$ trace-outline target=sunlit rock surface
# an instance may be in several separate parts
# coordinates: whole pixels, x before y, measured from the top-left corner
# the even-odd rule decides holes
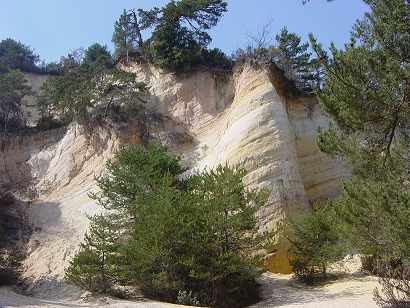
[[[136,73],[140,81],[146,82],[148,89],[145,99],[148,120],[146,127],[149,136],[159,138],[174,152],[183,153],[183,164],[190,168],[189,173],[211,168],[219,164],[243,164],[249,172],[245,179],[246,183],[253,187],[268,187],[271,193],[268,203],[258,213],[260,230],[275,228],[277,222],[286,217],[303,215],[307,210],[309,203],[335,196],[340,192],[342,179],[349,175],[349,171],[341,161],[331,159],[318,151],[315,142],[317,126],[328,127],[329,120],[323,115],[315,98],[311,95],[289,95],[280,83],[274,82],[277,75],[271,68],[256,68],[248,64],[236,68],[232,74],[204,69],[198,69],[181,76],[175,76],[144,64],[134,64],[125,68]],[[144,142],[138,131],[138,125],[134,123],[134,129],[111,130],[107,128],[97,128],[92,135],[79,124],[72,124],[66,131],[58,130],[48,132],[39,142],[22,140],[19,144],[4,143],[0,167],[9,171],[28,170],[37,183],[38,199],[27,207],[33,232],[28,246],[28,257],[24,262],[23,276],[29,291],[38,296],[64,297],[75,290],[63,283],[64,270],[73,256],[88,226],[87,216],[97,213],[101,210],[88,196],[88,192],[96,190],[95,177],[104,173],[105,163],[123,142]],[[290,271],[287,252],[289,245],[284,234],[278,236],[276,245],[266,252],[268,256],[266,266],[273,271],[286,273]],[[2,174],[3,180],[8,175]]]

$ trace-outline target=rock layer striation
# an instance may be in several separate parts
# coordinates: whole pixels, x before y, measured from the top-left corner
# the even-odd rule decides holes
[[[305,214],[310,203],[336,196],[341,191],[341,180],[349,175],[349,169],[339,160],[329,158],[320,152],[315,144],[316,127],[328,127],[329,121],[323,114],[315,97],[301,93],[288,92],[287,85],[278,81],[278,71],[271,67],[257,68],[246,62],[231,74],[207,69],[198,69],[177,77],[146,64],[135,64],[123,68],[137,73],[138,79],[147,83],[146,109],[147,117],[146,129],[149,136],[158,138],[169,146],[173,152],[183,153],[183,164],[190,168],[191,173],[222,164],[243,164],[249,172],[245,179],[247,185],[267,188],[271,191],[268,203],[257,213],[261,230],[274,228],[280,220],[292,215],[296,216]],[[68,129],[54,138],[43,138],[48,141],[34,147],[27,141],[27,147],[3,147],[3,170],[28,170],[37,182],[38,199],[29,205],[29,217],[33,232],[28,247],[23,276],[29,291],[39,296],[49,296],[61,297],[71,293],[75,290],[63,283],[64,269],[74,254],[88,226],[87,216],[97,213],[101,210],[88,196],[88,192],[96,190],[94,177],[105,173],[105,163],[120,144],[131,141],[143,142],[136,129],[111,130],[103,127],[96,129],[92,135],[78,124],[72,124]],[[268,251],[266,265],[270,270],[278,272],[290,272],[287,252],[289,245],[284,234],[277,236],[277,244]]]

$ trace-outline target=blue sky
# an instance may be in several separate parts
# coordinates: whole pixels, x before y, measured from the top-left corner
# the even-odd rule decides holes
[[[86,48],[96,42],[107,46],[113,51],[111,40],[114,23],[119,17],[124,9],[140,8],[149,9],[154,6],[163,7],[169,0],[27,0],[0,0],[1,5],[0,18],[0,40],[7,38],[12,38],[29,46],[47,62],[58,61],[61,56],[66,56],[70,51],[80,47]],[[213,41],[211,47],[218,47],[229,55],[237,48],[242,46],[247,42],[246,33],[256,33],[258,28],[269,19],[273,20],[271,32],[273,36],[284,26],[301,36],[303,41],[307,41],[307,33],[312,32],[324,46],[328,46],[331,41],[335,42],[336,46],[341,47],[349,41],[349,33],[356,19],[361,19],[368,7],[360,0],[337,0],[328,3],[324,0],[311,0],[307,5],[302,5],[300,0],[228,0],[228,11],[221,20],[217,27],[210,31]]]

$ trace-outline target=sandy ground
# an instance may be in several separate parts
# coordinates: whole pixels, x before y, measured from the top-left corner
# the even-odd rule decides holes
[[[290,308],[294,307],[329,308],[367,308],[378,307],[372,298],[373,291],[378,285],[377,278],[370,276],[359,276],[361,277],[350,276],[320,287],[308,287],[297,284],[292,280],[291,275],[280,275],[268,273],[262,276],[260,280],[262,284],[262,295],[264,300],[250,307],[253,308],[276,307],[285,307]],[[9,308],[21,307],[34,308],[57,307],[103,307],[112,308],[116,307],[120,308],[135,307],[147,308],[170,307],[180,307],[182,306],[156,302],[144,299],[140,299],[133,302],[113,299],[87,300],[82,299],[75,301],[63,300],[55,301],[28,297],[16,294],[12,289],[11,288],[0,288],[0,307]]]
[[[271,274],[266,274],[260,279],[263,286],[262,296],[265,300],[251,307],[257,308],[268,307],[285,307],[338,308],[367,308],[378,307],[373,299],[373,290],[379,286],[376,278],[372,276],[367,276],[357,277],[351,276],[323,286],[317,287],[308,287],[303,285],[297,284],[291,279],[291,275],[283,276]]]
[[[109,308],[114,307],[122,308],[135,307],[147,308],[172,307],[182,307],[179,305],[175,305],[151,301],[143,298],[135,301],[129,301],[110,299],[91,300],[63,301],[48,300],[29,297],[17,294],[11,289],[3,286],[0,290],[0,308],[7,308],[21,307],[34,308],[69,307],[75,308],[84,307],[105,307]]]

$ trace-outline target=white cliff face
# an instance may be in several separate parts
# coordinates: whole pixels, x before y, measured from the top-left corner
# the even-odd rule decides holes
[[[61,128],[45,132],[40,135],[32,133],[26,136],[6,136],[8,137],[1,136],[0,141],[0,183],[14,181],[19,178],[21,173],[25,173],[31,170],[27,170],[26,162],[35,154],[44,150],[56,143],[65,135],[65,129]]]
[[[25,110],[25,114],[27,118],[29,126],[34,126],[37,124],[40,117],[40,113],[38,109],[36,100],[35,96],[28,96],[23,99],[23,106]],[[32,88],[32,92],[39,93],[40,88],[43,83],[48,76],[44,74],[24,73],[24,78]]]
[[[151,68],[147,74],[143,67],[139,67],[134,71],[147,83],[151,93],[155,93],[148,102],[148,106],[186,126],[195,141],[190,146],[184,145],[185,164],[193,170],[201,170],[221,164],[243,164],[249,173],[245,179],[250,186],[268,187],[271,191],[269,202],[258,213],[259,222],[261,229],[273,229],[279,220],[290,215],[297,216],[302,215],[307,211],[308,203],[337,195],[341,188],[340,179],[348,175],[348,170],[343,168],[341,162],[330,159],[319,151],[315,144],[317,126],[327,127],[329,121],[321,112],[317,101],[310,97],[289,100],[280,96],[270,80],[267,69],[255,69],[247,64],[235,73],[232,79],[209,72],[195,72],[186,77],[175,80],[170,75],[162,76],[160,72]],[[271,258],[266,265],[273,270],[287,273],[290,269],[287,257],[288,244],[284,237],[279,236],[278,243],[271,251]],[[172,89],[168,84],[176,84]]]
[[[345,165],[342,159],[338,158],[333,159],[319,151],[315,143],[316,135],[316,130],[319,126],[326,130],[329,125],[329,120],[322,112],[315,98],[309,98],[295,100],[290,103],[288,108],[289,118],[292,124],[294,131],[296,143],[296,149],[300,174],[306,195],[310,204],[318,200],[325,200],[335,197],[340,194],[342,188],[341,183],[341,179],[347,178],[351,173],[351,168]]]
[[[97,129],[96,134],[91,136],[85,133],[84,128],[76,124],[71,124],[62,140],[31,156],[27,163],[30,167],[32,175],[37,179],[38,200],[31,204],[28,210],[33,231],[27,250],[28,257],[24,262],[23,280],[27,286],[27,292],[42,297],[60,298],[75,292],[75,288],[68,286],[64,283],[64,270],[68,265],[88,229],[89,220],[86,215],[94,215],[102,211],[94,201],[88,197],[88,193],[97,190],[94,178],[99,176],[105,172],[105,164],[119,145],[117,139],[107,130]]]
[[[183,154],[183,163],[194,172],[224,164],[243,164],[249,172],[245,179],[250,186],[268,187],[271,192],[268,204],[261,209],[258,214],[260,229],[273,228],[279,220],[290,215],[301,215],[306,212],[309,203],[337,195],[341,187],[340,180],[350,174],[340,161],[335,161],[320,153],[314,143],[317,126],[327,127],[329,121],[321,112],[316,100],[310,96],[288,99],[278,94],[282,92],[275,89],[268,69],[256,69],[248,64],[234,72],[233,76],[207,70],[200,70],[178,77],[163,72],[147,65],[135,65],[127,68],[137,73],[139,80],[146,82],[149,90],[146,107],[152,114],[161,114],[162,120],[148,124],[148,132],[167,143],[171,150]],[[32,153],[27,159],[32,175],[38,179],[37,188],[41,193],[38,201],[30,205],[31,223],[34,231],[29,244],[29,254],[24,263],[24,276],[36,294],[51,293],[44,282],[48,280],[62,281],[64,269],[74,254],[88,226],[86,215],[97,213],[101,210],[86,194],[96,189],[94,176],[103,174],[107,160],[124,140],[138,140],[137,136],[119,135],[101,128],[91,137],[78,125],[71,125],[62,139]],[[287,254],[288,244],[283,236],[279,236],[277,243],[268,253],[267,267],[274,271],[289,272]]]

